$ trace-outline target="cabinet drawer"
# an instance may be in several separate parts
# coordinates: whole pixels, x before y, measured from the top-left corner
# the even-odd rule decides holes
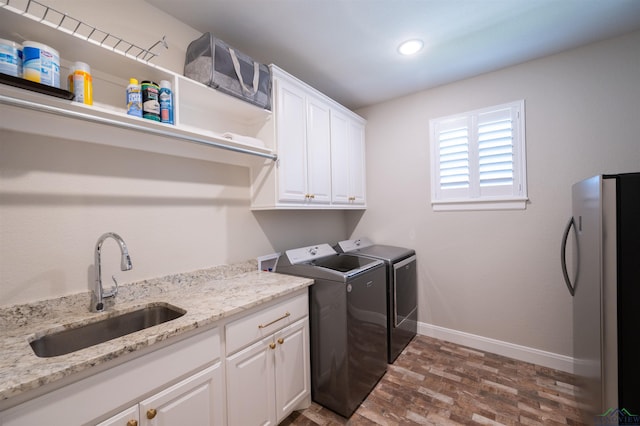
[[[229,354],[258,340],[308,315],[308,292],[304,293],[253,313],[226,325],[226,353]]]

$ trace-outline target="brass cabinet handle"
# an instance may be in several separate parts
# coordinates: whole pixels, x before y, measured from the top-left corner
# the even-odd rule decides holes
[[[260,329],[265,328],[277,322],[290,316],[291,314],[287,311],[283,316],[276,319],[266,324],[262,324],[258,325],[259,330]]]
[[[269,344],[269,346],[271,349],[275,349],[276,348],[276,344],[272,342]]]
[[[278,344],[283,344],[284,342],[284,338],[280,338],[277,340]]]
[[[136,420],[130,420],[128,421],[126,426],[138,426],[138,421]]]
[[[355,201],[356,199],[356,197],[355,196],[351,196],[347,199],[350,201]]]
[[[310,194],[309,197],[310,199],[314,199],[315,197],[315,195],[314,194]]]
[[[146,415],[148,419],[154,419],[157,414],[157,413],[156,409],[148,409]]]

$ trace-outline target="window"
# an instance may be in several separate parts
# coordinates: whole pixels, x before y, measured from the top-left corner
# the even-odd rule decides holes
[[[431,158],[431,174],[432,180],[431,197],[434,210],[460,210],[525,209],[527,199],[526,178],[524,100],[496,106],[452,116],[430,120]]]

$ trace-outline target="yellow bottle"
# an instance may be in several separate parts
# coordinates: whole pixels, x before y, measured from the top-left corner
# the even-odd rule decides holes
[[[89,105],[93,105],[93,93],[92,80],[90,68],[86,63],[80,62],[75,62],[70,68],[70,72],[68,79],[69,91],[75,94],[74,102],[77,102]]]

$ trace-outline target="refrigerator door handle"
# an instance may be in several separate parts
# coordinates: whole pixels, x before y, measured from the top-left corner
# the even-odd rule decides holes
[[[577,273],[574,279],[574,284],[572,284],[571,280],[568,274],[567,268],[566,257],[566,247],[568,239],[569,233],[572,227],[576,230],[574,218],[572,217],[568,222],[565,228],[563,235],[561,247],[561,262],[563,277],[571,296],[574,296],[577,278]],[[577,256],[577,260],[579,264],[579,252],[578,245],[576,245]],[[577,232],[576,237],[577,239]]]

